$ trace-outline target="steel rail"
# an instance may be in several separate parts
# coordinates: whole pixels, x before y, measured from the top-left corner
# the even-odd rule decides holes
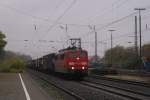
[[[135,81],[128,80],[118,79],[110,78],[102,76],[96,75],[90,75],[89,77],[93,78],[98,79],[109,81],[119,82],[123,84],[128,84],[140,86],[148,88],[150,88],[150,83],[143,82]]]
[[[94,88],[105,91],[109,93],[115,94],[123,97],[135,100],[142,100],[142,98],[136,97],[135,96],[126,94],[127,93],[131,94],[138,95],[139,96],[143,96],[149,98],[150,96],[146,94],[140,93],[135,92],[137,91],[132,91],[125,89],[121,88],[108,85],[102,83],[98,83],[86,81],[83,81],[79,83],[93,88]],[[125,93],[121,93],[120,91],[125,92],[127,92]],[[112,90],[110,89],[114,89]],[[115,92],[114,90],[115,89]]]
[[[38,75],[32,72],[31,71],[32,75],[35,74],[33,75],[44,81],[51,85],[64,92],[75,98],[77,100],[86,100],[84,98],[69,90],[65,88],[63,88],[63,87],[58,85],[51,81],[46,79],[43,75]]]

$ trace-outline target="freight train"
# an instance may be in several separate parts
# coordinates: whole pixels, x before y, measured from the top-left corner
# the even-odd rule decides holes
[[[45,71],[61,73],[69,75],[74,75],[83,77],[88,75],[88,55],[87,51],[82,49],[83,48],[78,48],[74,46],[70,47],[69,47],[65,49],[59,50],[58,53],[53,53],[49,54],[37,59],[33,60],[32,60],[31,64],[30,64],[32,68],[36,70]]]

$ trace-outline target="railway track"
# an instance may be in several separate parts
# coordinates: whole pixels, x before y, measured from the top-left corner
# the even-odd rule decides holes
[[[98,77],[98,76],[93,78],[93,76],[92,77],[93,79],[92,80],[87,78],[83,81],[82,80],[81,84],[86,85],[90,87],[97,88],[101,90],[102,90],[113,93],[117,95],[124,96],[122,97],[127,97],[131,99],[138,100],[150,100],[150,86],[147,84],[142,85],[144,84],[140,82],[124,81],[126,80],[121,81],[123,80],[115,80],[108,78],[109,79],[102,77]],[[115,81],[115,85],[114,83]]]
[[[59,90],[64,92],[69,95],[76,100],[150,100],[150,98],[147,97],[141,94],[131,93],[131,91],[127,91],[122,89],[117,88],[103,84],[101,84],[85,81],[76,82],[78,81],[72,81],[60,79],[60,78],[49,75],[44,74],[39,72],[31,71],[33,75],[55,87]],[[52,78],[54,77],[54,79]]]
[[[117,87],[111,85],[101,84],[94,82],[83,81],[82,83],[81,81],[81,84],[91,87],[105,91],[113,94],[121,96],[127,98],[134,100],[150,100],[150,96],[146,94],[141,93],[134,91],[130,90]]]
[[[73,97],[74,98],[76,99],[74,100],[87,100],[82,97],[71,91],[67,89],[62,87],[63,86],[59,86],[59,85],[54,83],[51,81],[47,80],[47,78],[44,78],[43,75],[40,75],[30,71],[31,74],[32,72],[32,76],[33,74],[36,78],[37,77],[42,80],[53,86],[58,89]]]
[[[150,88],[150,83],[143,82],[135,81],[125,80],[119,79],[115,79],[101,76],[97,75],[90,75],[92,76],[88,76],[91,78],[103,80],[110,81],[118,82],[126,84],[130,84],[138,86],[147,87],[145,88]]]

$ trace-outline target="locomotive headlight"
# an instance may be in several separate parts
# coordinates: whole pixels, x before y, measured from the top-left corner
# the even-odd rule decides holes
[[[74,65],[76,63],[73,62],[69,62],[69,65]]]
[[[85,68],[83,65],[82,69],[84,70]]]
[[[75,59],[80,60],[80,58],[78,57]]]
[[[83,62],[80,64],[84,65],[87,65],[87,62]]]
[[[73,70],[76,68],[72,67],[70,68]]]

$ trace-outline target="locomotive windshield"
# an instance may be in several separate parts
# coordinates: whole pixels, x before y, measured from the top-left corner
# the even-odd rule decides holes
[[[77,52],[73,52],[69,53],[69,58],[77,58],[78,56]]]
[[[83,51],[79,52],[81,53],[73,52],[69,53],[69,57],[68,55],[69,58],[73,58],[82,57],[80,58],[84,57],[87,57],[87,52]]]

